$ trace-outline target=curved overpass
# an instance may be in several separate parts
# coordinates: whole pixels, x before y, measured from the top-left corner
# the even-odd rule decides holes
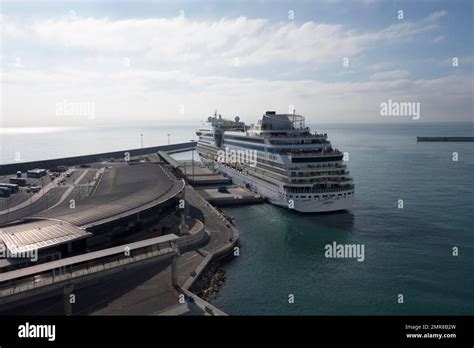
[[[177,196],[183,190],[184,182],[173,177],[158,163],[141,163],[140,164],[120,166],[106,170],[93,196],[81,201],[77,201],[74,209],[69,208],[69,202],[55,208],[36,215],[31,218],[50,218],[65,221],[82,228],[88,228],[136,214],[141,211],[163,203]]]

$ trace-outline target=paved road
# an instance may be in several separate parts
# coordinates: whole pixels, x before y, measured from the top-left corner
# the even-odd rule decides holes
[[[66,191],[66,187],[57,187],[48,191],[46,194],[30,205],[16,211],[0,216],[0,224],[1,224],[17,220],[25,217],[30,216],[47,209],[51,206],[58,202],[63,193]]]
[[[74,199],[80,201],[86,198],[88,189],[87,185],[94,175],[95,170],[77,170],[72,173],[71,177],[65,179],[64,183],[59,186],[50,188],[43,196],[43,191],[40,191],[37,199],[33,200],[27,201],[24,207],[15,211],[11,211],[7,214],[0,215],[0,224],[17,220],[26,217],[32,216],[49,209],[57,207],[69,207],[69,200]],[[15,195],[26,195],[31,196],[31,194],[21,193],[16,193]],[[66,191],[70,192],[66,195]]]
[[[74,210],[67,205],[61,204],[55,208],[41,213],[36,216],[61,219],[77,226],[84,226],[105,219],[125,213],[131,210],[148,204],[159,198],[163,198],[170,193],[171,188],[177,189],[176,182],[171,181],[159,165],[151,163],[142,163],[144,164],[115,166],[106,170],[93,196],[81,201],[77,201]]]

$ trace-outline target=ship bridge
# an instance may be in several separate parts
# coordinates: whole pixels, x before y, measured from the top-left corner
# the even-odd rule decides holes
[[[257,122],[257,126],[260,130],[265,131],[277,131],[282,130],[286,131],[291,130],[309,130],[305,126],[305,120],[304,116],[300,115],[292,114],[278,114],[274,111],[268,111],[263,115],[262,119]]]

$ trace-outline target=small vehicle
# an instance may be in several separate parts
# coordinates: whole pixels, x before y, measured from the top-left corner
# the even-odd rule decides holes
[[[55,168],[54,169],[55,172],[65,172],[69,169],[68,168],[67,166],[60,165],[62,166],[58,166]]]
[[[9,179],[9,183],[13,184],[17,184],[19,186],[23,186],[21,187],[27,186],[27,180],[24,178],[10,177]]]
[[[220,186],[218,189],[218,192],[223,193],[229,193],[228,189],[226,189],[228,188],[224,186]]]
[[[40,191],[41,189],[41,187],[39,186],[29,186],[26,190],[27,193],[35,193]]]
[[[19,192],[19,185],[15,184],[4,183],[0,183],[0,187],[6,188],[10,190],[11,192],[9,193],[14,193]]]
[[[7,188],[3,187],[1,187],[0,190],[0,197],[6,198],[10,197],[11,190]]]

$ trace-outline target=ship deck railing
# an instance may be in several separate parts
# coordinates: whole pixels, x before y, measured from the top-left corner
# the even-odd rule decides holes
[[[299,178],[320,177],[336,177],[350,174],[348,170],[341,170],[343,171],[340,173],[335,173],[327,171],[307,172],[303,172],[306,173],[302,175],[300,174],[290,174],[289,177],[292,178]],[[339,169],[333,169],[336,170],[340,170],[342,169],[337,168]]]
[[[334,150],[334,151],[327,152],[317,151],[310,152],[300,151],[278,151],[279,156],[280,155],[290,155],[294,157],[312,157],[316,156],[321,157],[328,157],[342,155],[342,154],[343,153],[338,150]]]
[[[310,127],[295,127],[279,128],[267,127],[260,130],[264,132],[264,134],[272,135],[273,137],[272,133],[278,133],[287,132],[285,133],[294,132],[302,132],[306,133],[305,136],[327,136],[327,133],[320,133],[316,131],[311,131]],[[276,138],[276,136],[280,136],[284,137],[287,135],[275,135]]]
[[[322,164],[307,164],[306,163],[304,167],[296,167],[292,166],[295,164],[292,164],[286,168],[287,170],[292,171],[307,171],[317,169],[335,169],[346,168],[348,167],[344,164],[335,163],[337,164],[320,163]]]
[[[321,189],[309,189],[311,190],[303,189],[290,188],[288,187],[286,188],[286,192],[290,194],[301,194],[322,193],[328,193],[346,191],[354,189],[354,185],[347,185],[349,186],[335,188]]]
[[[300,178],[289,177],[293,180],[289,183],[299,184],[297,183],[303,184],[307,183],[308,184],[315,184],[321,183],[319,184],[324,184],[328,183],[329,184],[336,183],[352,182],[354,178],[350,177],[338,180],[329,178],[330,179],[314,179],[316,180],[306,179],[302,177]],[[306,181],[299,182],[295,180],[300,179],[304,180]]]

